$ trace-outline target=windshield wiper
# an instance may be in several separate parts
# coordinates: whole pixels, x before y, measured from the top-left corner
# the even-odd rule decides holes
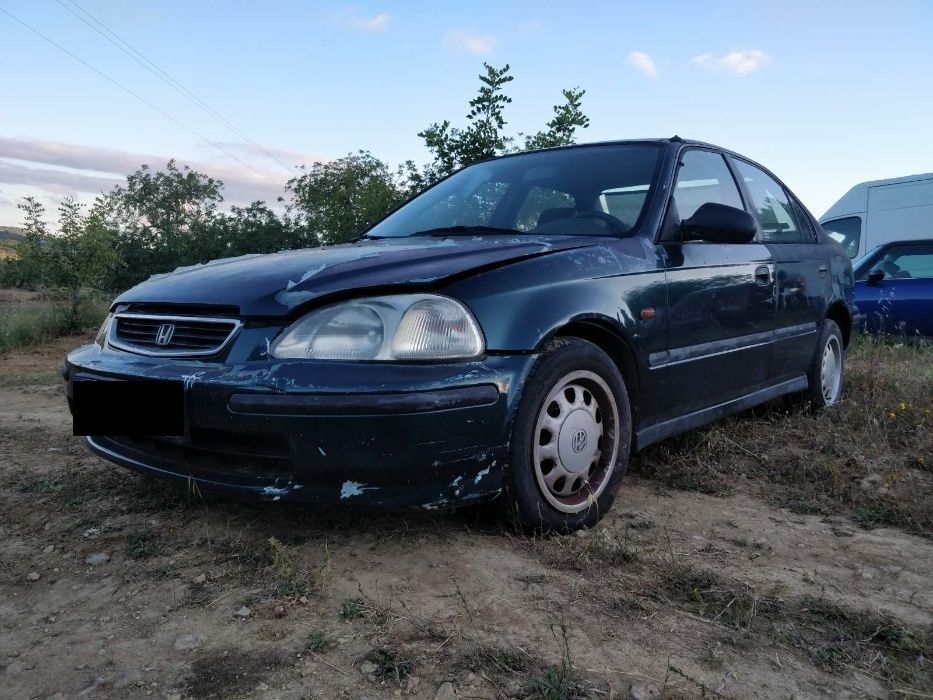
[[[474,226],[456,225],[457,226],[440,227],[414,232],[409,236],[453,236],[476,235],[507,235],[524,234],[525,232],[517,229],[489,226]]]

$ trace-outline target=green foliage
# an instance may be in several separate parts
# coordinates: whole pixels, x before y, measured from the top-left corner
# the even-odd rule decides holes
[[[465,128],[452,127],[449,120],[433,124],[418,134],[432,153],[434,161],[426,170],[425,177],[431,181],[448,175],[463,166],[493,157],[506,150],[511,140],[502,133],[505,125],[504,108],[513,101],[503,93],[504,86],[515,78],[508,73],[511,67],[507,64],[500,70],[484,62],[485,74],[479,76],[481,84],[478,95],[469,102],[470,110],[466,117],[471,123]]]
[[[154,272],[166,272],[180,265],[187,265],[205,261],[219,248],[213,229],[222,221],[217,208],[222,202],[222,182],[184,166],[181,170],[171,159],[163,170],[153,171],[147,164],[128,176],[126,185],[115,188],[99,202],[101,216],[119,239],[118,251],[125,264],[123,272],[112,280],[112,289],[132,286]]]
[[[308,167],[302,166],[300,175],[288,181],[288,190],[292,196],[292,209],[302,230],[304,241],[309,245],[330,245],[347,242],[359,236],[366,228],[403,202],[407,194],[402,173],[391,173],[387,164],[364,150],[326,163],[317,162]]]
[[[585,94],[585,90],[576,88],[562,90],[565,102],[553,107],[555,115],[547,124],[547,129],[525,138],[525,149],[530,150],[569,145],[575,142],[576,128],[589,128],[589,118],[582,112],[582,99]]]
[[[366,601],[361,597],[351,597],[343,600],[341,604],[340,613],[341,619],[348,620],[354,620],[363,617],[366,610]]]
[[[0,354],[19,348],[40,344],[73,331],[76,328],[93,328],[100,325],[107,311],[107,302],[92,294],[82,296],[75,315],[70,306],[64,303],[51,301],[35,302],[24,302],[0,305]]]
[[[337,641],[321,630],[313,629],[309,632],[305,648],[309,651],[316,653],[322,653],[331,650],[337,646]]]
[[[481,84],[478,95],[469,102],[470,110],[466,117],[470,124],[463,128],[452,127],[450,120],[432,124],[418,134],[432,154],[433,162],[424,168],[423,172],[414,174],[413,179],[421,186],[429,185],[465,166],[509,152],[515,139],[504,132],[507,122],[504,115],[505,108],[513,99],[504,94],[504,87],[514,79],[507,64],[499,69],[484,63],[485,73],[479,76]],[[578,88],[562,90],[564,102],[553,107],[554,116],[547,124],[546,129],[524,138],[524,150],[538,149],[574,143],[577,128],[589,127],[589,120],[582,110],[582,101],[585,91]]]
[[[122,264],[116,248],[116,240],[112,231],[105,226],[96,211],[87,216],[83,214],[81,205],[71,198],[67,198],[60,203],[58,233],[51,233],[44,219],[45,207],[34,198],[28,197],[19,205],[24,214],[25,238],[19,248],[20,259],[24,268],[30,272],[33,280],[49,289],[53,298],[65,302],[67,311],[65,331],[70,331],[79,329],[79,312],[86,290],[100,287],[111,279]]]

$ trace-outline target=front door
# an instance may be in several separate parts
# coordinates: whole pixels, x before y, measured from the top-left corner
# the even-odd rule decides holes
[[[668,351],[653,356],[653,371],[664,370],[669,390],[676,395],[676,414],[705,408],[748,393],[765,385],[769,377],[769,361],[774,319],[774,265],[770,251],[763,243],[727,244],[675,240],[663,243],[668,294]],[[704,203],[713,202],[744,208],[736,183],[721,154],[706,149],[690,149],[683,153],[673,200],[681,220],[689,217]]]

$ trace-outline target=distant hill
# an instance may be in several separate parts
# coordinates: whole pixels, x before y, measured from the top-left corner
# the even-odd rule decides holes
[[[21,241],[24,237],[25,232],[23,228],[12,226],[0,226],[0,241],[12,241],[17,242]]]

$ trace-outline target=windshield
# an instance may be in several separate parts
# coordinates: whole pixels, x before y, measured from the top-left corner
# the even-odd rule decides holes
[[[418,196],[369,230],[366,236],[383,238],[419,235],[547,234],[578,235],[632,235],[651,194],[660,157],[660,147],[652,144],[616,144],[534,152],[490,161],[467,167]]]

